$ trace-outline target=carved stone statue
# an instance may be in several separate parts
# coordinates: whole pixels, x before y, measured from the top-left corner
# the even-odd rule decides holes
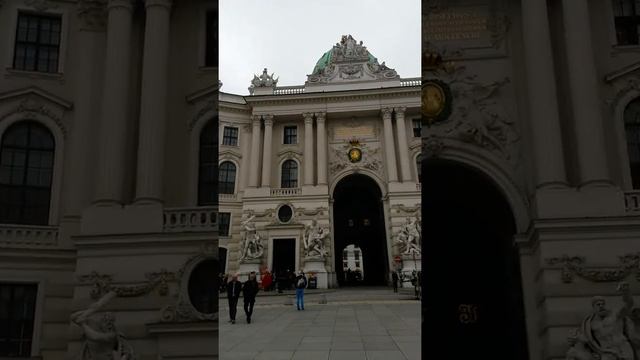
[[[261,258],[264,252],[264,245],[262,244],[262,240],[260,236],[257,232],[255,224],[252,222],[255,217],[255,214],[244,221],[241,224],[244,230],[244,238],[241,256],[240,255],[240,260],[252,260]]]
[[[71,315],[71,321],[75,324],[83,329],[85,341],[78,359],[81,360],[135,360],[133,349],[126,341],[122,334],[118,333],[115,326],[115,319],[112,313],[105,313],[97,319],[90,319],[91,316],[102,308],[111,300],[117,296],[116,292],[110,291],[87,309],[76,312]]]
[[[306,226],[305,233],[304,241],[305,255],[307,257],[318,257],[323,258],[328,256],[328,252],[324,246],[324,239],[328,237],[330,233],[329,229],[323,228],[317,225],[317,221],[314,219],[311,224]]]
[[[278,77],[274,79],[274,74],[268,75],[267,70],[267,68],[264,68],[263,72],[260,76],[254,75],[254,77],[251,83],[252,83],[252,87],[275,87],[278,81]]]
[[[407,255],[420,255],[421,253],[420,243],[421,235],[420,222],[418,217],[410,218],[412,217],[407,217],[405,223],[400,230],[396,236],[396,242],[400,243],[402,247],[401,250],[402,254]]]
[[[604,297],[597,296],[592,299],[593,312],[584,318],[580,329],[575,332],[577,335],[569,338],[570,348],[567,354],[567,359],[626,360],[640,360],[638,356],[638,335],[635,329],[638,321],[633,314],[638,314],[633,307],[633,301],[628,284],[623,282],[619,284],[617,290],[622,294],[623,302],[622,306],[613,310],[608,309]]]

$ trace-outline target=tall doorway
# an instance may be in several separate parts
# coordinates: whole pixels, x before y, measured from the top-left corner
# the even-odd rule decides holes
[[[452,359],[484,358],[503,359],[528,359],[518,251],[513,240],[516,230],[511,208],[501,193],[489,178],[474,169],[454,162],[442,160],[429,160],[422,163],[423,184],[422,189],[423,227],[423,338],[429,348],[435,347],[447,349],[447,356]]]
[[[298,269],[295,269],[295,247],[296,240],[289,238],[285,238],[281,239],[273,239],[273,250],[272,257],[273,255],[272,270],[277,274],[282,274],[289,271],[293,272],[297,272]]]
[[[368,285],[372,286],[385,285],[388,271],[387,249],[381,191],[376,182],[366,175],[354,174],[346,177],[339,181],[333,193],[333,217],[334,233],[335,267],[339,286],[360,285]]]

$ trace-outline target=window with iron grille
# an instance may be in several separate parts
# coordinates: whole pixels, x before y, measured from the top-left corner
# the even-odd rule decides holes
[[[414,119],[412,120],[413,130],[413,137],[421,138],[422,121],[421,119]]]
[[[223,135],[223,145],[230,146],[237,146],[238,144],[238,128],[236,127],[229,127],[225,126],[224,128]]]
[[[217,49],[218,43],[218,14],[217,10],[209,10],[206,14],[206,24],[205,63],[205,67],[218,67],[218,53]]]
[[[2,136],[0,148],[0,223],[39,225],[47,225],[49,221],[49,213],[54,160],[55,142],[53,136],[47,128],[34,121],[23,121],[10,126]]]
[[[0,283],[0,357],[30,357],[33,339],[37,289],[37,284]]]
[[[216,185],[218,158],[218,148],[217,144],[218,138],[218,124],[215,118],[204,127],[201,133],[200,138],[199,165],[198,200],[198,206],[212,206],[218,204],[218,195]]]
[[[234,194],[235,190],[236,168],[235,164],[229,161],[225,161],[220,165],[219,174],[219,181],[218,185],[220,194]]]
[[[59,61],[61,25],[61,16],[40,15],[20,12],[18,16],[14,53],[13,68],[17,70],[32,71],[51,73],[58,73]]]
[[[282,166],[281,185],[282,188],[296,188],[298,185],[298,167],[297,163],[293,160],[288,160],[284,162]]]
[[[230,224],[230,213],[226,213],[223,212],[219,213],[219,235],[225,237],[229,236]]]
[[[284,144],[297,144],[297,127],[295,126],[285,126],[284,131]]]
[[[617,42],[618,45],[639,45],[640,43],[639,35],[640,23],[640,0],[613,0],[613,8]]]

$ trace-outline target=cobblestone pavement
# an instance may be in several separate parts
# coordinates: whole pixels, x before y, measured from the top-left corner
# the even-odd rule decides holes
[[[230,324],[227,303],[221,299],[220,306],[220,359],[225,360],[320,360],[420,360],[420,303],[405,294],[395,294],[387,289],[348,289],[305,296],[305,311],[298,311],[288,295],[281,296],[259,297],[255,307],[251,325],[246,323],[243,307],[243,299],[239,300],[236,324]],[[326,300],[328,304],[319,304],[321,299]]]

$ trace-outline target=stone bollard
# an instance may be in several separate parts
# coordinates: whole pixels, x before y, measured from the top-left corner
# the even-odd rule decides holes
[[[325,294],[321,294],[320,297],[319,304],[327,304],[327,299]]]
[[[285,305],[293,305],[293,298],[294,297],[286,295],[288,296],[285,296]]]

